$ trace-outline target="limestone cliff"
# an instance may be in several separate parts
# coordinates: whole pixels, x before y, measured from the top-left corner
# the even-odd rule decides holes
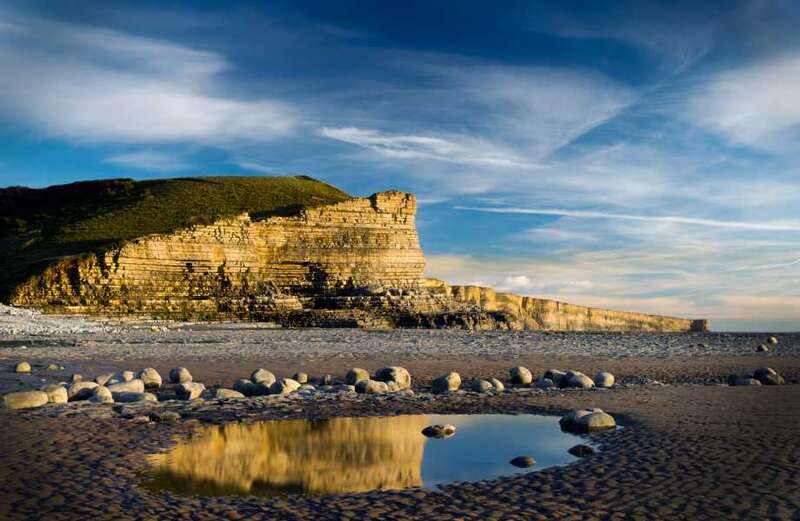
[[[99,251],[56,259],[12,288],[9,300],[13,305],[39,308],[49,312],[118,315],[139,315],[178,319],[234,319],[272,321],[285,326],[409,327],[454,327],[476,329],[525,329],[683,331],[705,329],[706,322],[583,307],[467,286],[451,286],[422,277],[425,264],[415,225],[416,201],[414,195],[392,191],[299,210],[290,215],[254,219],[246,212],[205,224],[187,226],[170,233],[159,233],[124,241]]]

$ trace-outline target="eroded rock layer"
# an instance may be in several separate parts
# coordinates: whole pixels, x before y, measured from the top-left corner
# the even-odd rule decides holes
[[[49,312],[120,315],[130,314],[179,319],[237,319],[271,321],[287,326],[402,327],[453,327],[475,329],[637,330],[680,331],[705,329],[705,322],[590,308],[503,293],[485,288],[454,286],[423,278],[424,260],[415,225],[416,200],[410,193],[384,192],[335,204],[301,210],[297,215],[254,220],[246,213],[206,225],[197,225],[174,233],[143,237],[99,253],[57,260],[15,288],[10,299],[13,305],[39,308]]]

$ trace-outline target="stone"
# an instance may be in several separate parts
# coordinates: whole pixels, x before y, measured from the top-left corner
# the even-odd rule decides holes
[[[358,368],[351,368],[347,373],[345,377],[345,383],[351,385],[356,385],[360,381],[370,380],[370,376],[369,372],[364,369]]]
[[[186,382],[178,384],[175,388],[177,398],[181,400],[193,400],[199,398],[205,390],[205,386],[203,384],[194,382]]]
[[[566,414],[560,418],[559,423],[562,430],[567,431],[576,430],[576,423],[584,416],[586,416],[595,412],[603,412],[602,409],[596,408],[591,409],[586,409],[574,410]]]
[[[269,385],[264,382],[261,382],[256,384],[252,384],[252,392],[251,396],[265,396],[271,394],[271,384]]]
[[[729,385],[734,386],[751,386],[755,385],[760,386],[761,382],[755,378],[745,377],[734,377],[729,379]]]
[[[109,381],[105,382],[109,384],[118,383],[129,382],[135,378],[135,373],[125,370],[127,371],[121,371],[114,374]]]
[[[531,467],[535,465],[535,461],[532,457],[528,456],[518,456],[509,461],[510,464],[516,467],[523,468],[527,468]]]
[[[763,367],[755,370],[753,374],[753,378],[759,381],[763,385],[781,385],[784,383],[784,379],[775,371],[768,367]]]
[[[767,339],[767,343],[773,345],[774,345],[778,344],[778,340],[775,336],[771,336]]]
[[[398,386],[399,390],[410,389],[411,387],[411,376],[407,369],[397,366],[391,366],[382,368],[376,371],[374,376],[374,380],[385,382],[395,382]]]
[[[31,371],[31,366],[28,362],[24,361],[16,364],[14,370],[17,373],[30,373]]]
[[[384,382],[373,380],[359,380],[355,385],[355,390],[357,393],[368,394],[383,394],[388,392],[388,385]]]
[[[161,387],[162,383],[162,378],[156,369],[151,367],[147,367],[140,370],[138,374],[136,375],[138,379],[142,380],[146,389],[157,389]]]
[[[446,424],[440,425],[438,424],[425,427],[421,432],[424,436],[431,438],[435,438],[440,439],[452,437],[456,432],[456,427],[450,424]]]
[[[82,382],[84,381],[74,383],[68,386],[68,400],[71,401],[84,400],[89,398],[92,394],[94,388],[99,386],[94,382]]]
[[[489,381],[482,379],[475,379],[470,382],[470,390],[474,392],[481,393],[485,393],[493,390],[493,386]]]
[[[126,392],[138,392],[140,393],[145,391],[145,386],[143,381],[139,379],[133,379],[133,380],[116,383],[107,385],[108,389],[113,393],[111,394]]]
[[[69,379],[69,382],[72,383],[76,383],[82,381],[83,378],[82,375],[78,374],[72,374]]]
[[[599,388],[609,388],[613,386],[615,382],[615,378],[614,375],[608,372],[600,372],[595,375],[594,380],[594,385]]]
[[[763,343],[755,348],[756,352],[769,352],[769,347]]]
[[[595,385],[592,379],[582,373],[575,371],[568,371],[564,377],[562,378],[559,386],[562,388],[567,388],[590,389]]]
[[[298,392],[302,391],[308,393],[312,393],[316,391],[316,387],[314,385],[308,384],[302,384],[298,390]]]
[[[39,389],[47,394],[49,403],[67,403],[69,398],[67,390],[63,385],[49,384],[51,385],[45,385]]]
[[[40,407],[48,403],[49,399],[48,394],[43,391],[24,391],[20,392],[14,392],[4,395],[3,400],[3,406],[8,409],[24,409]]]
[[[587,415],[581,416],[576,422],[582,432],[591,432],[612,429],[616,427],[615,419],[609,414],[602,411],[595,411]]]
[[[315,384],[322,386],[328,386],[336,384],[336,379],[331,374],[327,374],[315,379]],[[365,372],[368,380],[369,375]],[[349,385],[354,385],[353,383]]]
[[[293,379],[289,378],[284,378],[273,383],[270,387],[270,394],[277,395],[284,395],[289,394],[296,391],[300,388],[300,384]]]
[[[96,403],[114,403],[113,393],[105,386],[98,386],[92,390],[92,394],[89,398],[89,401]]]
[[[149,402],[157,402],[158,400],[154,394],[147,392],[117,392],[112,394],[115,402],[124,403]]]
[[[307,373],[300,372],[293,374],[292,379],[294,380],[301,384],[307,384],[309,380],[309,377]]]
[[[247,379],[239,379],[234,383],[233,388],[236,391],[246,396],[252,396],[255,394],[256,386],[251,380]],[[267,390],[268,393],[268,387]]]
[[[188,369],[181,367],[176,367],[171,369],[169,373],[169,378],[171,383],[176,383],[176,384],[192,382],[192,376]]]
[[[578,444],[568,449],[568,453],[574,456],[579,457],[587,457],[593,455],[596,451],[591,447],[584,444]]]
[[[250,378],[253,383],[258,384],[260,383],[269,386],[276,382],[276,378],[273,373],[263,368],[259,368],[252,373]]]
[[[545,390],[555,388],[556,384],[548,378],[539,378],[533,383],[533,387],[537,389],[541,389]]]
[[[489,381],[492,385],[495,391],[495,392],[499,393],[504,391],[505,390],[505,386],[504,385],[499,379],[495,378],[490,378]]]
[[[433,380],[431,387],[432,393],[437,394],[444,394],[444,393],[458,390],[461,385],[461,376],[456,372],[450,372],[441,376],[440,376]]]
[[[333,391],[338,392],[351,393],[355,393],[356,389],[354,385],[344,384],[339,384],[335,386],[327,386]]]
[[[214,399],[241,399],[246,398],[244,394],[238,391],[231,389],[222,388],[214,389],[213,396]]]
[[[95,378],[95,382],[100,386],[104,386],[114,377],[114,373],[106,373],[99,375]]]
[[[510,382],[515,385],[528,385],[532,383],[533,379],[532,373],[528,368],[520,366],[512,367],[509,371]]]
[[[551,380],[555,385],[555,386],[559,386],[563,377],[566,376],[566,372],[556,369],[550,369],[544,373],[543,378]]]
[[[64,369],[64,367],[57,364],[51,363],[47,365],[45,369],[49,371],[59,371]]]

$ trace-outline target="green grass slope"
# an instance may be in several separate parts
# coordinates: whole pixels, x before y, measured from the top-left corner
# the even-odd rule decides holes
[[[291,177],[204,177],[138,181],[119,179],[81,182],[38,189],[15,187],[0,189],[0,246],[5,254],[0,257],[0,298],[6,299],[13,287],[52,261],[66,256],[101,251],[128,240],[156,233],[168,233],[196,224],[205,224],[221,218],[248,212],[255,220],[276,215],[293,215],[303,208],[336,203],[351,198],[347,194],[332,186],[305,176]]]

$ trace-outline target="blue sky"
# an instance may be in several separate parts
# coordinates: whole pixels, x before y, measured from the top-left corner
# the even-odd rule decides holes
[[[390,188],[414,191],[421,200],[418,221],[430,276],[589,305],[709,318],[717,329],[800,330],[800,31],[800,4],[792,1],[648,2],[413,2],[84,2],[11,2],[0,10],[0,185],[40,186],[101,177],[145,178],[213,174],[310,174],[360,196]]]

